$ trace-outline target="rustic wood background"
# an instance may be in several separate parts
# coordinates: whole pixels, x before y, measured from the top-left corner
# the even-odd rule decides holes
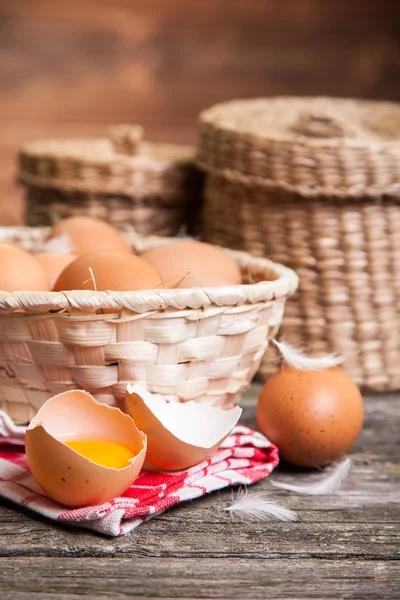
[[[152,139],[194,142],[196,137],[196,117],[202,109],[218,101],[235,97],[282,94],[323,94],[400,100],[400,12],[397,0],[205,0],[69,0],[65,3],[49,0],[0,0],[0,223],[20,222],[23,217],[22,204],[12,182],[15,169],[15,155],[20,143],[34,138],[102,135],[108,124],[129,121],[141,122]]]
[[[84,530],[51,523],[39,515],[0,499],[0,599],[5,600],[67,600],[196,599],[297,600],[382,600],[399,599],[400,566],[399,543],[400,517],[400,458],[398,450],[398,433],[400,425],[399,394],[365,397],[366,412],[363,432],[349,455],[353,462],[350,475],[340,493],[323,496],[304,496],[272,488],[269,477],[250,488],[249,492],[262,492],[268,500],[296,511],[298,520],[294,523],[272,521],[265,523],[243,522],[223,512],[231,503],[237,492],[229,489],[180,505],[156,517],[127,536],[109,539]],[[271,476],[271,480],[307,483],[326,477],[319,471],[296,470],[282,464]],[[241,401],[244,411],[240,421],[251,427],[255,426],[255,407],[261,384],[253,384]]]

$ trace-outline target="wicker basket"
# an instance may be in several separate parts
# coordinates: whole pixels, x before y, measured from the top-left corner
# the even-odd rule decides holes
[[[360,386],[374,390],[392,390],[400,387],[400,104],[321,98],[279,98],[236,101],[217,105],[201,114],[199,128],[198,163],[206,172],[204,237],[206,241],[250,252],[288,265],[300,275],[300,290],[287,304],[281,334],[287,341],[304,346],[316,355],[329,352],[339,352],[348,357],[344,367]],[[270,373],[273,362],[268,353],[260,371],[263,378]]]
[[[102,218],[120,229],[126,229],[130,224],[140,234],[174,235],[181,231],[189,232],[196,231],[199,221],[203,176],[193,164],[195,148],[168,144],[142,142],[143,129],[139,126],[122,125],[110,128],[110,139],[47,141],[38,141],[25,144],[20,154],[18,180],[27,187],[27,224],[35,226],[48,226],[63,218],[79,214]]]
[[[297,287],[298,279],[293,271],[265,259],[255,258],[245,253],[234,252],[246,282],[250,276],[256,283],[225,287],[134,292],[94,292],[90,291],[54,292],[0,292],[0,409],[5,410],[14,421],[20,423],[28,421],[50,396],[66,390],[82,387],[105,403],[116,405],[123,401],[127,382],[136,382],[175,401],[193,400],[227,408],[238,402],[240,393],[247,387],[258,368],[269,341],[276,333],[281,322],[286,299]],[[28,250],[40,251],[47,229],[3,228],[0,232],[0,239],[16,243]],[[142,239],[135,236],[130,240],[138,252],[169,240],[158,238]]]

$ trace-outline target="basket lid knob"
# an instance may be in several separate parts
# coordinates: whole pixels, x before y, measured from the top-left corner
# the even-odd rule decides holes
[[[120,124],[109,128],[109,136],[116,152],[121,154],[130,155],[138,154],[140,145],[144,136],[144,130],[139,124]]]
[[[303,111],[299,116],[299,117],[293,128],[298,133],[308,137],[333,138],[355,137],[358,133],[349,124],[339,117],[323,111]]]

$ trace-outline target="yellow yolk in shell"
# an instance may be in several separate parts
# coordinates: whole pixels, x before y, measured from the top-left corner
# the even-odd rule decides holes
[[[131,449],[119,444],[111,442],[99,440],[92,441],[90,440],[83,440],[81,441],[73,441],[65,442],[66,445],[94,463],[110,468],[119,469],[123,469],[129,465],[129,460],[133,458],[136,453],[131,450]]]

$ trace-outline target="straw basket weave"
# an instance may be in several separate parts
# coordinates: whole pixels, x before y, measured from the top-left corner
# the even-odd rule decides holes
[[[300,278],[299,292],[287,303],[281,334],[287,341],[304,346],[314,355],[337,351],[347,357],[344,367],[360,386],[374,390],[392,390],[400,387],[400,104],[321,98],[279,98],[236,101],[217,105],[201,114],[199,128],[198,163],[206,172],[204,237],[206,241],[242,250],[286,264],[296,270]],[[260,371],[263,378],[270,373],[272,361],[268,353]]]
[[[245,283],[251,277],[256,283],[225,287],[170,290],[162,289],[133,292],[94,292],[89,290],[64,292],[0,292],[0,406],[18,423],[28,421],[50,396],[69,389],[84,388],[105,403],[118,405],[123,402],[127,383],[136,382],[146,386],[149,391],[162,393],[175,402],[193,400],[227,408],[238,402],[240,393],[247,387],[258,368],[269,341],[276,334],[281,322],[286,299],[297,287],[298,279],[293,271],[270,261],[239,252],[232,252],[242,270]],[[40,251],[46,229],[2,228],[0,232],[0,239],[16,243],[27,250]],[[136,235],[131,238],[131,244],[140,252],[157,244],[169,242],[160,238],[141,239]]]
[[[157,144],[142,141],[143,130],[140,126],[121,125],[110,128],[110,139],[90,139],[38,141],[25,144],[20,153],[18,179],[27,189],[27,224],[35,226],[48,226],[65,217],[82,214],[104,219],[119,229],[124,229],[130,225],[140,234],[174,235],[183,230],[190,232],[198,225],[201,206],[202,176],[193,163],[195,151],[192,147],[167,144]]]

